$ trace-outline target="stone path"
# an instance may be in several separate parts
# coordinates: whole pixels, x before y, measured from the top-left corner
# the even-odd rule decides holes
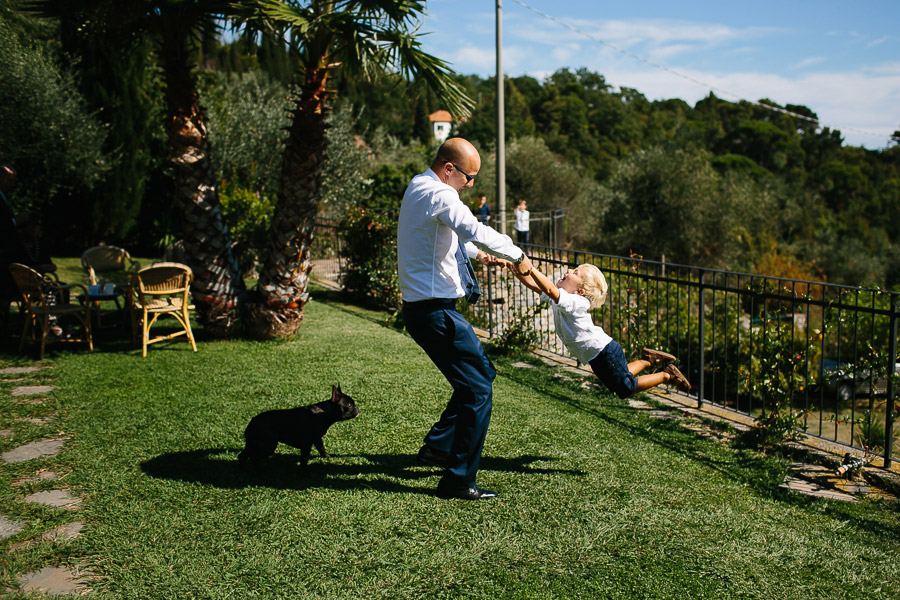
[[[92,575],[75,567],[60,565],[50,565],[23,575],[17,579],[17,590],[0,590],[0,597],[9,593],[31,593],[51,595],[88,595],[91,591],[89,584]],[[32,441],[0,453],[0,464],[26,464],[30,461],[51,458],[61,452],[65,445],[65,440],[57,438],[46,438]],[[9,551],[14,552],[39,543],[59,544],[78,538],[84,526],[82,521],[71,521],[50,529],[30,538],[14,542],[9,545]],[[54,489],[41,490],[21,496],[21,502],[34,503],[62,510],[74,512],[80,509],[82,500],[65,487]],[[22,385],[13,388],[8,394],[20,405],[41,405],[55,388],[51,385]],[[11,538],[35,528],[34,535],[41,526],[39,523],[34,525],[0,514],[0,540]],[[11,484],[16,487],[52,481],[61,478],[56,472],[46,469],[37,469],[33,474]],[[8,383],[20,380],[9,376],[30,375],[39,371],[43,367],[9,367],[0,369],[0,380]],[[37,417],[15,417],[14,422],[42,426],[52,421],[52,415]],[[7,437],[15,434],[15,429],[2,429],[0,437]]]

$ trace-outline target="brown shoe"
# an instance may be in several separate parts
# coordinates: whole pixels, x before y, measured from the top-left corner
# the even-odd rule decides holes
[[[663,372],[668,373],[675,381],[678,387],[685,391],[691,391],[691,385],[687,378],[686,378],[674,364],[668,364],[663,370]]]
[[[673,355],[659,350],[648,348],[644,348],[641,352],[642,358],[650,363],[652,367],[660,363],[667,362],[674,362],[677,358]]]

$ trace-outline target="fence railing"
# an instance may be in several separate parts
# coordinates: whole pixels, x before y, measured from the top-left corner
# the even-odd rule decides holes
[[[897,327],[900,316],[900,293],[709,269],[533,245],[527,251],[536,267],[556,281],[566,269],[588,261],[603,270],[610,288],[605,306],[595,310],[594,320],[625,348],[627,357],[638,356],[641,347],[654,347],[674,353],[693,386],[692,395],[701,406],[705,402],[755,417],[777,410],[802,414],[805,433],[882,456],[887,467],[900,446],[893,424],[897,383],[900,378],[900,365],[897,361]],[[541,349],[564,356],[568,355],[555,333],[549,307],[502,268],[480,266],[483,297],[476,305],[464,309],[473,324],[488,331],[492,337],[503,335],[512,327],[532,327]],[[331,271],[340,274],[340,242],[332,227],[318,229],[321,248],[327,249],[322,264]]]

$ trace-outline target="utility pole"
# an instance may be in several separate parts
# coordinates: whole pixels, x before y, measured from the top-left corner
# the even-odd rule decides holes
[[[496,0],[496,70],[497,92],[497,116],[496,127],[497,131],[496,152],[496,173],[498,210],[500,218],[500,233],[506,234],[506,194],[505,171],[505,130],[504,123],[505,119],[504,110],[504,80],[502,64],[502,0]]]

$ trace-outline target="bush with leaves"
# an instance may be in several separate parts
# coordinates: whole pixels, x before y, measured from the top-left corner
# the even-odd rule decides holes
[[[32,209],[48,213],[54,212],[49,206],[57,197],[71,203],[73,198],[81,198],[99,182],[112,165],[112,159],[102,151],[106,134],[104,126],[87,111],[72,74],[55,64],[51,51],[40,42],[20,35],[7,21],[0,19],[0,100],[0,155],[2,161],[13,165],[19,174],[16,192],[10,196],[15,212]]]
[[[539,335],[534,326],[535,314],[541,310],[539,305],[531,309],[526,309],[512,315],[509,319],[507,325],[499,335],[491,339],[488,345],[494,352],[505,355],[525,352],[536,346],[540,340]]]
[[[397,244],[396,238],[397,228],[396,218],[392,215],[361,207],[346,213],[340,227],[344,234],[344,255],[347,261],[343,282],[344,290],[366,302],[381,308],[397,308],[400,304],[400,294],[396,260]]]
[[[233,247],[232,252],[240,264],[242,271],[250,275],[261,260],[260,251],[265,245],[268,238],[268,232],[275,206],[270,199],[258,192],[227,182],[219,190],[219,198],[222,208],[223,217],[229,228]]]
[[[344,236],[344,254],[347,260],[343,284],[345,290],[368,302],[383,308],[395,308],[400,306],[400,294],[397,270],[397,216],[404,191],[412,177],[420,171],[421,166],[414,163],[408,163],[399,167],[384,165],[373,174],[369,185],[370,195],[365,201],[365,205],[348,210],[345,214],[341,226]]]
[[[289,89],[261,71],[232,74],[204,71],[200,79],[202,91],[209,117],[209,137],[214,150],[211,155],[218,180],[271,196],[277,193],[281,171],[281,160],[284,150],[285,129],[289,123]]]

